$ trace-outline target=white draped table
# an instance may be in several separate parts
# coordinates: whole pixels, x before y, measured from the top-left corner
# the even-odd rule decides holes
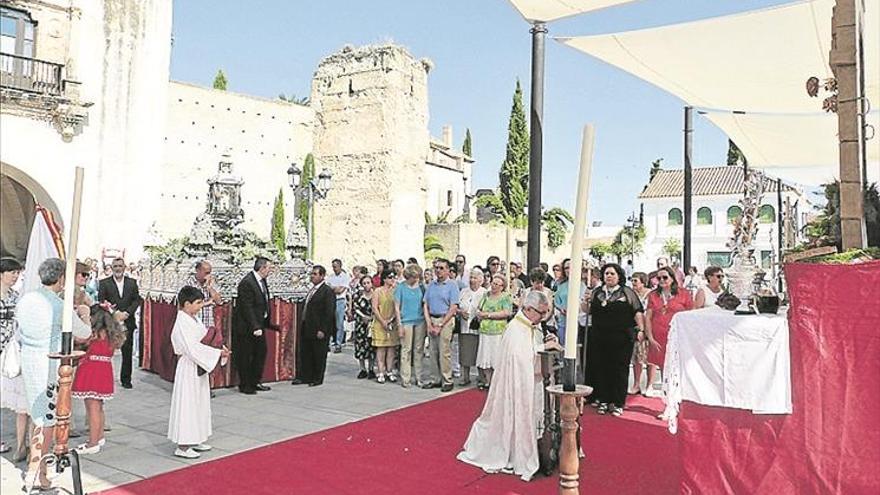
[[[668,419],[669,431],[674,434],[677,430],[677,418],[681,401],[686,400],[709,406],[718,406],[750,410],[756,414],[791,414],[791,396],[789,330],[786,315],[736,315],[719,307],[710,307],[698,310],[681,312],[675,315],[671,323],[663,372],[663,382],[667,401],[665,413]]]

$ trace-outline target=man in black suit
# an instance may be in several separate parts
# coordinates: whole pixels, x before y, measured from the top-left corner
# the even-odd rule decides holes
[[[122,366],[120,372],[120,379],[122,387],[128,389],[132,388],[131,380],[132,370],[133,334],[136,324],[135,314],[142,301],[136,280],[125,275],[126,264],[123,258],[116,258],[111,263],[112,276],[100,281],[98,289],[98,302],[108,302],[124,315],[124,326],[126,330],[126,339],[122,346]]]
[[[313,286],[306,297],[301,327],[302,344],[301,349],[301,361],[297,377],[291,384],[296,385],[306,383],[310,386],[317,386],[323,383],[326,366],[329,338],[335,334],[336,324],[335,320],[336,302],[336,296],[334,290],[325,283],[326,269],[320,265],[314,265],[309,276]]]
[[[266,280],[271,268],[271,263],[267,258],[257,257],[254,264],[254,269],[241,280],[237,289],[237,298],[234,306],[232,328],[237,347],[233,355],[239,375],[239,389],[242,394],[254,395],[258,391],[269,391],[269,387],[260,384],[267,351],[265,332],[269,329],[270,323],[269,303],[270,295]]]

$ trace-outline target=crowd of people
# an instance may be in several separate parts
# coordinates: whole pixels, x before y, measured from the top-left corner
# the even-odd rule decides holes
[[[415,259],[378,260],[374,271],[359,265],[346,270],[341,259],[332,260],[329,271],[315,264],[309,274],[312,287],[306,295],[299,327],[301,343],[295,385],[322,386],[328,353],[340,353],[347,344],[359,366],[356,379],[451,391],[457,385],[489,390],[497,378],[495,371],[509,361],[503,337],[518,313],[533,322],[542,337],[562,344],[571,337],[586,345],[584,381],[595,389],[589,400],[599,414],[622,415],[628,394],[658,395],[653,385],[663,363],[670,320],[678,312],[712,305],[723,291],[723,269],[709,266],[700,280],[694,267],[685,274],[665,258],[657,259],[657,269],[648,274],[612,263],[581,266],[579,328],[568,330],[566,308],[572,266],[568,258],[550,268],[546,263],[525,273],[522,264],[490,256],[483,265],[469,266],[463,254],[451,260],[437,259],[423,269]],[[239,283],[232,318],[235,354],[225,347],[213,316],[213,306],[222,302],[207,261],[199,261],[178,295],[179,313],[170,339],[178,361],[167,437],[178,446],[174,455],[194,459],[210,447],[210,370],[231,358],[239,376],[239,392],[250,395],[271,389],[260,382],[266,356],[266,332],[272,330],[268,278],[273,262],[257,257],[253,269]],[[51,446],[58,364],[46,355],[60,350],[65,262],[52,258],[39,265],[40,288],[21,297],[14,288],[23,268],[16,260],[0,259],[0,352],[20,354],[20,373],[15,377],[2,372],[0,404],[18,414],[14,460],[26,457],[29,424],[33,424],[29,467],[44,485],[48,483],[40,461]],[[83,454],[99,453],[104,443],[105,420],[102,403],[114,397],[112,354],[121,349],[120,386],[131,389],[134,318],[141,301],[134,270],[120,258],[105,266],[105,277],[98,280],[96,263],[77,263],[74,334],[76,346],[86,351],[74,377],[73,397],[84,400],[89,438],[76,448]]]
[[[0,354],[3,364],[0,379],[2,406],[16,412],[16,450],[12,460],[19,461],[28,458],[28,476],[37,487],[48,489],[50,483],[46,475],[45,457],[53,443],[57,419],[56,402],[58,398],[58,361],[49,358],[49,354],[61,352],[65,275],[66,263],[58,258],[48,258],[41,263],[37,271],[41,286],[20,296],[16,287],[24,267],[15,259],[3,258],[0,262]],[[123,363],[119,373],[122,387],[131,388],[132,346],[135,313],[141,302],[137,282],[124,274],[127,268],[123,259],[115,259],[109,268],[110,275],[94,285],[89,283],[95,267],[77,262],[71,327],[74,347],[86,352],[79,361],[72,385],[72,397],[84,401],[88,427],[88,439],[75,447],[80,454],[98,453],[104,444],[105,421],[103,403],[114,396],[112,357],[117,349],[122,349]],[[73,437],[80,436],[71,420],[70,430]]]

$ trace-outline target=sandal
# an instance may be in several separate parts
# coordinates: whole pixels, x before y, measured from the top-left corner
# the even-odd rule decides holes
[[[381,374],[381,372],[377,377],[377,382],[381,384],[384,384],[386,380],[385,374]]]
[[[393,383],[397,382],[397,377],[392,373],[388,373],[387,376],[387,380]]]

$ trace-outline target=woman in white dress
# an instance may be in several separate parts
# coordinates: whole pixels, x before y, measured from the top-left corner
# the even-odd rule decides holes
[[[722,269],[716,266],[710,266],[705,269],[704,274],[706,281],[706,285],[698,290],[695,296],[694,305],[695,309],[714,306],[719,296],[724,293],[724,289],[722,283],[725,276]]]
[[[10,345],[19,345],[20,338],[17,325],[14,317],[19,295],[12,287],[17,281],[23,268],[19,262],[11,258],[1,258],[0,263],[0,356]],[[26,438],[28,419],[28,406],[21,374],[11,378],[0,372],[0,407],[13,411],[16,415],[16,450],[13,456],[13,462],[19,462],[25,459],[27,455],[27,447]],[[0,453],[8,452],[10,448],[4,443],[0,442]]]
[[[478,330],[470,329],[471,320],[476,316],[479,304],[488,291],[483,287],[484,277],[483,271],[477,267],[470,271],[469,280],[469,286],[464,288],[460,291],[459,308],[459,315],[461,319],[461,330],[459,338],[460,345],[459,356],[461,368],[461,385],[470,385],[470,369],[476,366],[480,335]]]
[[[506,291],[507,283],[506,277],[497,273],[491,277],[490,291],[478,304],[476,315],[480,318],[480,338],[476,364],[479,370],[478,389],[487,390],[491,384],[493,371],[498,360],[501,344],[501,339],[507,325],[507,321],[513,315],[513,301],[511,295]]]

